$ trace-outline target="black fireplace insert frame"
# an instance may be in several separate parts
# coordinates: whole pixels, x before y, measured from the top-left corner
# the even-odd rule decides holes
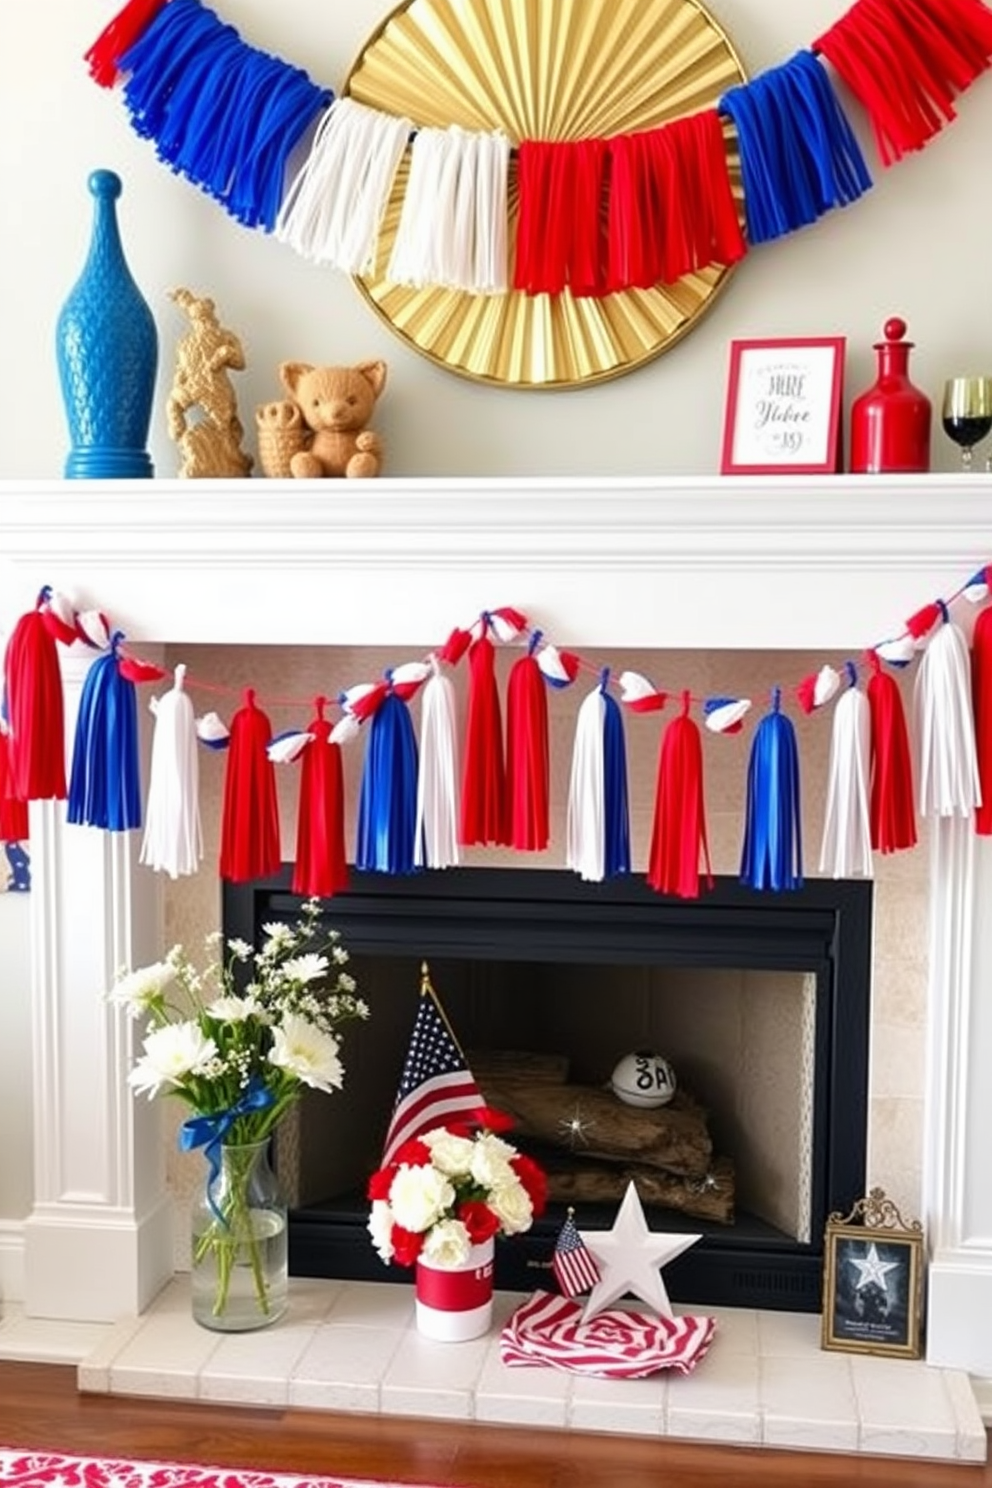
[[[468,867],[398,877],[352,871],[349,888],[327,902],[328,917],[355,953],[489,959],[804,971],[816,974],[816,1072],[814,1085],[811,1238],[807,1244],[759,1225],[705,1225],[662,1210],[646,1211],[652,1229],[704,1230],[703,1239],[665,1269],[666,1288],[675,1303],[816,1312],[821,1308],[824,1227],[829,1213],[848,1213],[865,1186],[873,894],[870,881],[811,879],[798,891],[758,893],[722,876],[695,901],[657,895],[638,873],[593,885],[564,870]],[[293,1210],[290,1217],[290,1268],[293,1275],[408,1281],[408,1272],[382,1266],[364,1229],[368,1207],[360,1200]],[[291,892],[292,865],[271,880],[222,886],[223,935],[260,945],[265,922],[296,917],[302,900]],[[551,1250],[565,1211],[551,1205],[529,1233],[497,1248],[497,1287],[525,1293],[547,1282]],[[592,1206],[578,1217],[583,1228],[602,1229],[612,1224],[612,1212]]]

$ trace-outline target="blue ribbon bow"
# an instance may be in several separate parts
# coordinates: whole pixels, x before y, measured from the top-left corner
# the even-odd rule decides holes
[[[202,1146],[209,1165],[209,1172],[206,1191],[208,1203],[214,1215],[221,1224],[228,1228],[228,1221],[213,1201],[212,1190],[221,1168],[221,1152],[226,1135],[240,1116],[265,1109],[274,1103],[274,1096],[257,1075],[252,1077],[244,1094],[236,1104],[221,1112],[189,1118],[181,1127],[179,1133],[179,1146],[181,1151],[189,1151]]]

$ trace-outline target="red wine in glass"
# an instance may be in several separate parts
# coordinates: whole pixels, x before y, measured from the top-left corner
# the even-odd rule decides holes
[[[949,379],[945,382],[942,416],[942,424],[945,434],[962,449],[962,469],[966,471],[972,469],[973,447],[992,432],[992,377],[958,377]]]

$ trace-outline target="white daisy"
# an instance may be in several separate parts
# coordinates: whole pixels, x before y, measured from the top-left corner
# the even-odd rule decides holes
[[[284,976],[289,980],[305,983],[318,979],[326,973],[328,968],[328,960],[326,956],[315,953],[307,953],[286,961],[282,969]]]
[[[110,1001],[125,1006],[130,1016],[136,1018],[147,1011],[175,979],[175,969],[170,961],[166,960],[124,974],[117,981],[108,995]]]
[[[339,1042],[333,1035],[324,1032],[307,1020],[295,1014],[286,1014],[281,1024],[273,1029],[273,1045],[268,1055],[268,1061],[313,1088],[327,1092],[334,1088],[342,1088],[344,1071],[338,1056]]]
[[[214,1040],[203,1035],[197,1023],[189,1021],[173,1024],[168,1024],[148,1034],[143,1043],[144,1053],[128,1076],[128,1083],[139,1093],[147,1092],[151,1099],[164,1088],[179,1086],[187,1076],[206,1074],[219,1053]]]

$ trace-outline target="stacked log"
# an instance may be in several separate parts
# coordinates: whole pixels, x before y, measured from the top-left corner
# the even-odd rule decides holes
[[[667,1104],[649,1109],[625,1104],[609,1088],[570,1082],[565,1056],[509,1051],[470,1051],[468,1061],[488,1103],[514,1119],[514,1138],[527,1139],[528,1148],[549,1174],[549,1199],[563,1203],[620,1201],[632,1179],[643,1202],[721,1223],[734,1223],[734,1168],[730,1158],[714,1154],[706,1109],[681,1087]]]

